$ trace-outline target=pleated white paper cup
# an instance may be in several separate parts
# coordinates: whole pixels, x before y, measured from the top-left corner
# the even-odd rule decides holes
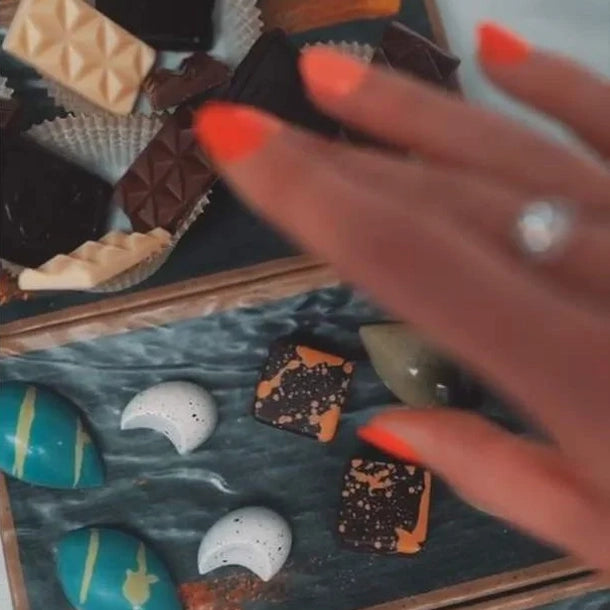
[[[147,117],[139,115],[120,117],[106,114],[70,116],[44,122],[29,129],[25,134],[42,146],[107,181],[115,185],[164,124],[161,117]]]
[[[372,61],[375,52],[375,48],[368,44],[362,44],[357,42],[341,41],[328,41],[326,42],[318,42],[304,45],[302,50],[313,47],[327,47],[339,51],[368,63]]]
[[[214,11],[215,37],[213,47],[208,53],[231,68],[235,68],[246,55],[262,32],[263,24],[260,11],[257,6],[257,0],[218,0]],[[54,99],[56,105],[75,115],[103,114],[109,116],[115,116],[49,79],[43,79],[42,81],[50,97]],[[156,68],[178,69],[183,60],[192,53],[186,52],[160,51],[157,55]],[[152,108],[146,96],[141,93],[132,113],[153,116],[157,114]]]
[[[87,116],[83,115],[56,119],[33,127],[25,134],[52,152],[115,185],[163,125],[163,121],[158,117],[133,116],[123,117],[102,114]],[[88,291],[109,293],[122,291],[137,285],[157,272],[166,261],[179,241],[199,215],[203,213],[209,201],[209,192],[202,195],[187,217],[174,233],[168,246],[148,259]],[[0,264],[12,275],[17,275],[23,270],[21,266],[2,260]],[[117,226],[115,222],[109,230],[130,230],[124,226]]]

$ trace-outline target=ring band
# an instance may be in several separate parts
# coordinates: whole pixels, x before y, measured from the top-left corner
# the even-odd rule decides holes
[[[575,207],[561,200],[539,200],[526,205],[520,213],[515,224],[515,238],[520,251],[529,258],[547,258],[558,253],[568,240],[573,231],[575,222]]]

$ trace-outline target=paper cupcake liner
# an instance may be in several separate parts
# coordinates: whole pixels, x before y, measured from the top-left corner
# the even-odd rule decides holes
[[[262,32],[263,24],[256,0],[219,0],[216,4],[214,19],[216,36],[210,54],[232,68],[236,67],[246,55]],[[58,106],[75,115],[89,114],[115,116],[93,104],[77,94],[48,79],[43,79],[42,82],[48,93]],[[187,52],[160,51],[157,55],[156,67],[160,68],[177,69],[183,60],[191,54]],[[132,114],[142,114],[148,116],[154,116],[159,113],[153,110],[146,96],[141,93]]]
[[[118,117],[103,114],[92,116],[75,116],[47,121],[30,129],[26,135],[52,151],[113,184],[117,182],[162,126],[161,118],[140,116]],[[98,293],[118,292],[134,286],[149,278],[164,264],[179,241],[199,215],[202,214],[209,201],[209,191],[201,197],[188,216],[173,234],[170,244],[159,253],[88,291]],[[25,267],[0,259],[0,266],[13,276],[18,275]],[[125,226],[111,225],[110,229],[125,230]]]
[[[125,117],[118,117],[107,114],[99,114],[86,116],[82,115],[56,119],[44,122],[31,128],[25,133],[41,145],[62,157],[67,159],[86,170],[113,184],[119,180],[164,124],[160,117],[131,116]]]
[[[13,89],[7,86],[7,79],[3,76],[0,75],[0,99],[11,99],[14,93]]]
[[[304,45],[302,49],[321,46],[332,48],[339,51],[347,54],[368,63],[372,61],[375,52],[375,48],[368,44],[363,44],[355,42],[341,41],[330,41],[326,42],[320,42]]]

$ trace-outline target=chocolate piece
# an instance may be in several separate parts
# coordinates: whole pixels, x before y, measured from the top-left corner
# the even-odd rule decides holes
[[[17,99],[15,98],[8,99],[0,98],[0,128],[4,131],[11,131],[16,128],[21,112],[21,105]]]
[[[114,198],[116,203],[122,207],[130,218],[134,231],[144,233],[157,227],[161,227],[173,233],[190,214],[198,202],[210,189],[217,177],[209,165],[202,150],[195,140],[192,128],[193,110],[189,107],[183,106],[172,115],[116,185]]]
[[[427,536],[431,482],[431,474],[422,468],[407,464],[356,459],[352,459],[344,477],[338,528],[341,539],[348,546],[357,550],[388,554],[413,554],[419,552]]]
[[[122,115],[129,114],[134,107],[142,82],[154,64],[156,54],[154,50],[109,20],[83,0],[21,0],[19,7],[2,45],[5,50],[49,77],[107,111]]]
[[[125,234],[114,231],[109,233],[96,242],[88,241],[69,254],[54,257],[36,269],[24,269],[19,276],[19,287],[23,290],[37,291],[42,290],[85,290],[90,289],[114,277],[151,257],[170,244],[171,235],[162,229],[158,228],[145,235],[138,233]]]
[[[149,98],[154,109],[159,111],[182,104],[197,95],[229,82],[230,76],[229,68],[203,51],[194,54],[183,61],[177,71],[161,68],[152,72],[145,81],[143,87]]]
[[[329,442],[334,438],[353,372],[353,364],[340,357],[321,352],[305,346],[280,341],[272,345],[257,388],[253,415],[259,420],[272,426],[317,439],[322,442]]]
[[[133,34],[158,49],[176,50],[207,50],[211,48],[213,40],[213,13],[216,0],[96,0],[96,8],[101,12]]]
[[[433,42],[407,27],[401,23],[394,21],[385,30],[382,41],[374,56],[373,62],[387,65],[397,70],[406,72],[426,81],[446,87],[453,87],[453,76],[461,62],[456,56],[445,51]]]
[[[1,172],[2,178],[2,196],[0,214],[0,257],[17,264],[28,266],[38,266],[57,254],[70,252],[87,240],[96,240],[105,233],[112,187],[101,179],[45,150],[36,144],[22,137],[2,138]]]
[[[299,51],[288,39],[282,30],[275,30],[262,35],[236,70],[226,97],[231,101],[254,106],[274,114],[283,119],[314,131],[330,136],[336,135],[340,128],[336,122],[320,113],[308,99],[298,67]]]
[[[458,390],[457,374],[453,367],[406,325],[398,323],[388,323],[365,326],[360,329],[360,336],[376,371],[384,383],[400,400],[409,405],[419,407],[451,404],[456,397]]]

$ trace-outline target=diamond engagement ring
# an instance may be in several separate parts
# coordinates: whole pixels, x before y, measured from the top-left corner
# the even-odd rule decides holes
[[[575,211],[573,206],[561,200],[554,199],[535,201],[526,205],[518,216],[515,227],[515,238],[522,253],[531,258],[546,258],[555,254],[563,247],[573,231],[575,219]]]

